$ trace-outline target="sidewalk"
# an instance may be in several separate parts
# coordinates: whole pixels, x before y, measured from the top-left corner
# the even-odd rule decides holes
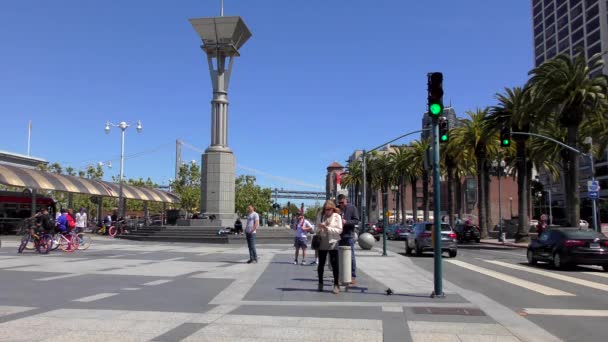
[[[357,248],[357,286],[335,295],[331,293],[333,274],[326,268],[324,276],[324,292],[317,292],[317,266],[293,265],[293,248],[290,244],[272,245],[258,244],[259,264],[245,264],[248,255],[246,246],[138,242],[96,239],[88,251],[71,254],[53,253],[47,256],[32,254],[16,255],[17,240],[3,240],[0,272],[19,276],[13,285],[21,290],[23,283],[39,283],[45,287],[73,285],[67,299],[56,298],[55,304],[42,308],[21,301],[18,307],[7,298],[0,302],[0,340],[23,339],[37,341],[125,340],[142,341],[362,341],[413,341],[417,342],[444,341],[560,341],[552,335],[510,309],[483,295],[460,287],[444,278],[443,283],[445,298],[430,298],[433,287],[433,273],[419,267],[408,258],[389,251],[388,256],[382,256],[379,248],[368,251]],[[23,328],[36,324],[59,328],[41,337],[34,329],[29,336]],[[61,325],[66,316],[77,317],[85,322],[72,329]],[[90,291],[96,286],[101,286],[98,294]],[[27,275],[38,280],[25,281]],[[390,287],[393,295],[385,294]]]
[[[496,239],[481,239],[481,243],[493,245],[503,246],[507,247],[526,248],[528,247],[529,243],[516,243],[514,239],[507,239],[503,242],[500,242]]]

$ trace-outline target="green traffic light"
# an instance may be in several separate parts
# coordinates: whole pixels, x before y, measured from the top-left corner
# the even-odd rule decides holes
[[[441,135],[441,138],[440,136],[441,141],[445,141],[444,142],[448,140],[448,136],[446,135]]]
[[[502,143],[505,147],[506,146],[510,145],[510,140],[506,139],[503,139]]]
[[[441,105],[437,103],[434,103],[429,106],[429,110],[432,115],[438,115],[440,114],[442,110]]]

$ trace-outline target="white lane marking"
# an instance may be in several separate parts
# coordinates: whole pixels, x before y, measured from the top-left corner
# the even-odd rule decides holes
[[[91,302],[110,297],[117,295],[119,294],[117,293],[99,293],[99,294],[91,296],[81,298],[73,300],[73,301],[80,302]]]
[[[542,275],[547,277],[564,281],[604,291],[608,291],[608,285],[603,284],[567,276],[560,274],[546,271],[529,267],[519,265],[515,265],[499,261],[491,260],[483,260],[486,262],[501,266],[508,268],[514,269],[536,274]]]
[[[385,312],[396,312],[398,313],[403,312],[403,307],[399,306],[382,306],[382,311]]]
[[[172,280],[155,280],[157,281],[152,281],[147,283],[141,284],[144,286],[152,286],[159,285],[167,283],[172,282]]]
[[[608,273],[594,272],[582,272],[583,274],[587,274],[601,277],[608,278]]]
[[[526,258],[526,255],[525,254],[521,254],[509,252],[497,251],[492,251],[489,253],[496,253],[507,254],[517,256],[524,258]]]
[[[80,274],[63,274],[65,275],[54,276],[42,278],[36,279],[33,280],[37,281],[47,281],[61,279],[74,277],[82,275]]]
[[[176,261],[181,260],[186,258],[184,257],[177,257],[175,258],[174,258],[162,260],[160,261],[165,262]]]
[[[561,309],[539,308],[524,308],[524,313],[532,315],[539,315],[562,316],[575,316],[598,317],[608,317],[608,310],[595,310],[573,309]]]
[[[570,293],[521,279],[502,273],[494,271],[480,267],[464,262],[456,260],[445,260],[448,262],[461,267],[480,273],[523,288],[549,296],[576,296]]]
[[[119,258],[127,255],[125,254],[120,254],[122,255],[118,255],[108,256],[108,258]]]
[[[128,291],[132,291],[139,290],[142,288],[136,287],[124,287],[126,288],[121,288],[121,290]]]

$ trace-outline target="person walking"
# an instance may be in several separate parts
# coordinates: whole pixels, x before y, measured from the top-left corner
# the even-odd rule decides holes
[[[76,229],[77,233],[81,232],[85,232],[84,231],[87,225],[87,215],[84,208],[82,206],[77,214],[76,212],[75,222],[76,220]]]
[[[293,229],[295,230],[294,242],[295,252],[295,258],[293,264],[296,265],[298,264],[298,260],[299,250],[302,249],[302,256],[301,265],[306,265],[305,258],[306,258],[307,240],[307,233],[313,230],[312,224],[307,220],[306,220],[300,211],[297,215],[295,226]]]
[[[256,250],[255,241],[256,231],[259,226],[259,216],[254,210],[253,205],[249,205],[247,208],[248,211],[247,220],[245,231],[247,243],[249,251],[250,258],[247,262],[248,264],[253,263],[257,263],[257,254]]]
[[[338,209],[333,201],[327,200],[323,207],[323,213],[321,221],[318,226],[318,233],[321,240],[318,253],[319,257],[319,263],[317,268],[318,276],[318,291],[323,292],[323,277],[324,269],[328,254],[333,274],[333,288],[332,292],[337,295],[340,291],[339,282],[339,276],[338,253],[337,247],[340,240],[340,235],[342,232],[342,219],[340,215],[340,209]]]
[[[351,273],[352,279],[350,286],[356,286],[356,268],[355,245],[355,238],[357,233],[355,229],[355,225],[359,225],[360,221],[359,217],[358,210],[354,205],[350,204],[344,194],[340,194],[338,197],[338,203],[342,213],[342,218],[343,230],[340,243],[341,246],[351,246]]]

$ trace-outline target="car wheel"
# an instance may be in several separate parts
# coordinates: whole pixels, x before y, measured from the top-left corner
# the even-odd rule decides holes
[[[561,255],[558,253],[554,253],[553,256],[553,264],[554,268],[559,269],[564,267],[564,265],[561,259]]]
[[[536,265],[537,263],[537,261],[534,257],[533,252],[532,250],[528,249],[527,254],[527,260],[530,265]]]
[[[415,254],[418,256],[422,256],[423,254],[423,253],[422,249],[418,247],[418,244],[415,244]]]
[[[475,241],[476,243],[480,243],[480,238],[476,238]]]
[[[603,265],[602,267],[604,271],[608,272],[608,265]]]
[[[455,258],[457,255],[457,250],[450,250],[449,253],[450,258]]]

